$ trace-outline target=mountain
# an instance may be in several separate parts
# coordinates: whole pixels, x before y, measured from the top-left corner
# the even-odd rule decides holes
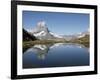
[[[78,39],[83,40],[89,40],[89,35],[85,35],[84,37]]]
[[[89,35],[89,31],[87,31],[77,34],[77,38],[81,38],[87,36],[85,35]]]
[[[89,43],[89,40],[90,36],[89,35],[85,35],[85,36],[78,39],[79,40],[82,42],[87,43]]]
[[[67,41],[72,40],[79,39],[85,37],[87,35],[89,35],[90,31],[89,33],[89,28],[87,31],[78,33],[77,34],[69,35],[62,35],[64,39],[69,40]]]
[[[30,34],[24,29],[23,30],[23,41],[36,40],[36,37]]]
[[[85,35],[89,35],[89,30],[85,31],[87,32],[82,32],[77,34],[69,35],[65,34],[67,35],[58,35],[52,32],[48,29],[45,21],[39,21],[34,29],[30,30],[28,30],[29,33],[33,35],[37,38],[41,40],[53,40],[51,39],[56,40],[67,40],[68,41],[80,38],[84,37]]]
[[[62,38],[61,37],[49,31],[49,29],[48,29],[46,24],[45,21],[42,21],[38,22],[36,26],[30,33],[32,34],[39,39],[46,40],[54,39],[58,38]]]

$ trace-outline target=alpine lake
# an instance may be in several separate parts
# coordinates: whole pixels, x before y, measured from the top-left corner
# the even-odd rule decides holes
[[[54,43],[50,44],[52,43],[44,44],[37,44],[35,43],[34,45],[32,44],[27,47],[24,46],[23,49],[23,59],[22,57],[23,61],[22,59],[23,63],[23,67],[24,69],[35,68],[40,68],[55,67],[64,67],[79,66],[85,66],[89,65],[90,59],[89,59],[90,57],[89,46],[83,45],[85,44],[75,43],[66,43],[61,42],[57,43]]]

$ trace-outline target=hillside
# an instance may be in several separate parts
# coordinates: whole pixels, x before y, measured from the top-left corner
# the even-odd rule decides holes
[[[32,40],[32,41],[36,40],[36,37],[30,34],[24,29],[23,30],[23,41],[28,41]]]
[[[70,42],[83,44],[88,47],[89,47],[90,41],[90,36],[88,35],[84,35],[86,36],[73,40],[70,41]]]

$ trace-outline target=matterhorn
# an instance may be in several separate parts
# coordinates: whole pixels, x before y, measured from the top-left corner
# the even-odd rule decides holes
[[[47,26],[45,21],[39,21],[36,26],[32,31],[31,33],[36,37],[41,40],[48,40],[55,39],[58,38],[54,35],[53,34],[53,33],[48,30]]]

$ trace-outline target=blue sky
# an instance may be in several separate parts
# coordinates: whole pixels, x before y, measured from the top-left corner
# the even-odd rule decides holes
[[[87,31],[89,27],[89,14],[77,13],[69,13],[53,12],[44,12],[28,11],[23,11],[22,19],[23,27],[26,29],[34,29],[32,28],[36,27],[37,23],[40,21],[45,21],[47,26],[50,31],[60,35],[67,35],[76,34],[82,32]]]

